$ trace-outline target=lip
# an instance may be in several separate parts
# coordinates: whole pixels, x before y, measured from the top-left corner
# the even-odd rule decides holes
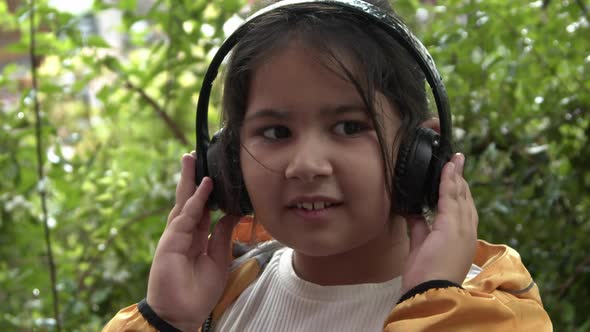
[[[302,209],[296,208],[290,208],[289,210],[297,216],[299,221],[303,221],[305,223],[309,223],[309,222],[313,223],[326,222],[333,218],[329,218],[333,213],[338,206],[332,206],[332,207],[319,210],[312,210],[310,211]]]
[[[344,203],[340,200],[332,197],[320,195],[307,195],[305,196],[298,196],[290,200],[287,206],[287,209],[296,215],[300,221],[317,223],[330,220],[331,215]],[[297,208],[297,203],[310,203],[317,202],[319,201],[331,204],[331,206],[318,210],[308,210]]]

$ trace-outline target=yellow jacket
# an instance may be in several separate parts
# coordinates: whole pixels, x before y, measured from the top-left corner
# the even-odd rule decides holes
[[[530,331],[538,332],[552,331],[552,322],[543,307],[538,288],[521,261],[519,253],[505,245],[495,245],[479,240],[474,264],[481,267],[483,271],[473,278],[466,280],[461,287],[432,288],[418,291],[412,296],[396,305],[384,323],[384,332],[423,331]],[[245,255],[231,272],[224,294],[212,313],[210,320],[214,325],[226,309],[241,293],[248,285],[255,281],[269,257],[268,252],[256,255]],[[103,332],[126,331],[158,331],[145,319],[136,303],[122,310],[104,327]],[[268,258],[261,259],[262,255]]]

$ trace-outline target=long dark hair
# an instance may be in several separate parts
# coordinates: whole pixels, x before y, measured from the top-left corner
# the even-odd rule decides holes
[[[221,139],[221,144],[228,157],[222,164],[222,174],[225,178],[225,190],[235,202],[228,202],[228,211],[239,211],[239,203],[245,193],[239,160],[240,142],[240,132],[248,102],[250,83],[253,73],[262,62],[295,39],[316,52],[320,61],[324,61],[327,67],[341,69],[337,73],[354,84],[375,126],[379,140],[385,167],[386,186],[389,196],[393,195],[392,179],[399,142],[403,140],[411,129],[417,127],[429,117],[424,75],[419,66],[394,38],[357,15],[348,14],[329,4],[317,4],[309,3],[303,10],[279,9],[256,19],[256,23],[234,49],[225,72],[223,99],[223,121],[224,129]],[[378,119],[375,107],[375,94],[379,90],[398,111],[401,124],[393,145],[388,148],[384,137],[383,126]],[[384,0],[367,1],[393,14],[391,6]],[[346,65],[351,59],[354,66]],[[348,62],[341,58],[345,55]]]

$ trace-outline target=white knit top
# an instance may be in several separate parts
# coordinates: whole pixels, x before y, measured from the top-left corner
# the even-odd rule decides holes
[[[284,248],[277,251],[259,278],[246,289],[226,311],[214,327],[215,331],[232,331],[236,332],[261,331],[366,331],[382,331],[384,322],[400,297],[401,277],[381,283],[334,286],[322,286],[303,280],[297,276],[293,269],[292,262],[293,249]]]

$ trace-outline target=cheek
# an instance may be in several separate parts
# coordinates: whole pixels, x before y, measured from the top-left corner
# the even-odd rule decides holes
[[[267,170],[256,161],[246,152],[242,150],[240,156],[241,170],[245,186],[252,204],[256,211],[263,211],[265,204],[269,204],[272,198],[278,198],[277,193],[272,192],[272,189],[277,187],[272,184],[276,181],[276,177]]]
[[[251,194],[258,192],[252,189],[256,187],[256,177],[255,170],[248,156],[245,156],[245,152],[242,150],[240,153],[240,161],[242,176],[247,191],[251,201],[254,205],[256,197]]]
[[[367,145],[356,155],[352,155],[344,161],[343,165],[346,167],[348,173],[345,177],[348,181],[347,190],[354,193],[355,198],[363,205],[364,214],[373,216],[379,219],[384,218],[389,218],[389,214],[391,205],[391,200],[388,193],[388,187],[387,182],[390,175],[385,173],[385,167],[379,143],[376,138],[373,144]]]

